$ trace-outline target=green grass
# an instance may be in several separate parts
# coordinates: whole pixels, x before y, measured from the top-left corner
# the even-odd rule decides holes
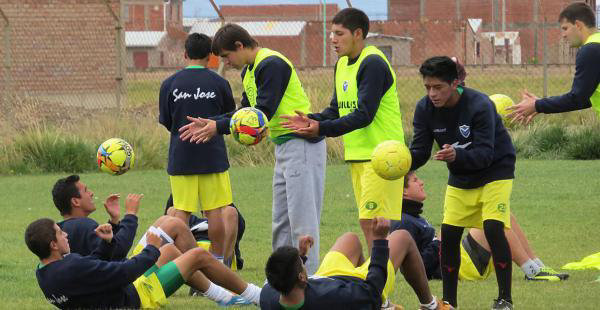
[[[600,233],[597,190],[600,186],[599,161],[536,161],[522,160],[517,163],[517,172],[512,199],[512,211],[516,214],[534,249],[545,263],[557,269],[565,263],[578,260],[598,251],[598,237]],[[0,208],[3,212],[0,259],[0,298],[5,309],[50,309],[37,285],[34,272],[37,261],[23,243],[23,233],[27,224],[40,217],[60,218],[51,201],[50,190],[55,180],[65,174],[45,174],[47,175],[0,176]],[[231,169],[234,199],[247,221],[246,233],[241,245],[246,267],[240,273],[243,278],[260,285],[264,282],[264,264],[270,252],[271,208],[271,167],[249,167]],[[591,282],[600,274],[596,271],[572,271],[569,281],[558,283],[531,283],[523,281],[523,273],[513,264],[513,296],[517,309],[595,309],[600,283]],[[145,195],[140,214],[140,226],[138,238],[151,222],[160,215],[169,190],[168,178],[163,170],[134,170],[124,175],[116,177],[95,173],[82,175],[82,179],[95,193],[98,210],[91,216],[99,222],[105,222],[108,218],[102,206],[102,200],[111,193],[139,192]],[[321,227],[321,252],[322,256],[342,232],[349,231],[359,232],[356,210],[347,165],[333,165],[327,167],[326,194]],[[442,214],[442,205],[447,173],[445,165],[431,162],[418,173],[425,182],[428,197],[424,214],[438,230]],[[488,309],[496,293],[496,283],[493,277],[484,282],[459,282],[459,300],[461,309]],[[187,298],[187,289],[180,289],[170,300],[167,309],[211,309],[215,306],[201,298]],[[409,309],[417,309],[417,299],[402,277],[398,276],[396,289],[391,299]],[[441,296],[441,281],[431,281],[430,285],[434,294]]]

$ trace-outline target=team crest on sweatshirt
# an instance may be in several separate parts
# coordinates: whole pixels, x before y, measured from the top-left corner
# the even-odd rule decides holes
[[[470,134],[470,126],[468,125],[461,125],[459,128],[459,130],[461,134],[464,138],[468,138]]]

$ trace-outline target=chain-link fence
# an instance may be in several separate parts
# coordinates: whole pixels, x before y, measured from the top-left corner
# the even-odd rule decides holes
[[[0,0],[0,54],[2,69],[0,74],[3,123],[8,119],[13,123],[21,117],[28,120],[34,110],[37,116],[33,121],[64,122],[81,115],[88,117],[95,111],[137,109],[156,111],[159,86],[165,78],[185,66],[183,47],[186,36],[192,32],[200,32],[212,36],[223,23],[235,22],[247,29],[263,46],[283,52],[294,64],[316,111],[328,105],[333,87],[333,67],[338,59],[329,42],[330,23],[336,12],[352,4],[368,12],[369,1],[349,1],[333,3],[315,0],[313,4],[294,5],[292,1],[281,1],[283,5],[220,5],[218,0],[211,1],[215,7],[197,17],[184,17],[183,0],[89,0],[81,1],[59,0]],[[396,71],[400,98],[406,130],[416,102],[424,93],[417,67],[426,58],[437,55],[455,56],[467,67],[467,85],[488,93],[505,93],[518,102],[521,90],[526,88],[539,96],[563,93],[569,89],[574,70],[575,51],[561,39],[557,16],[569,0],[530,0],[520,1],[498,0],[442,0],[438,1],[410,0],[388,0],[386,16],[373,16],[367,43],[378,46],[386,55]],[[208,66],[221,72],[231,83],[235,95],[239,98],[242,92],[239,71],[222,67],[218,58],[214,57]]]

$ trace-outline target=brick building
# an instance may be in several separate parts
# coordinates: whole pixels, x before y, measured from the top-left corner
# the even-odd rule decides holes
[[[110,97],[115,95],[117,73],[116,22],[105,1],[101,0],[22,0],[18,1],[0,0],[0,8],[9,19],[9,26],[4,25],[4,21],[0,18],[0,57],[9,69],[0,70],[0,82],[15,94],[49,100],[54,100],[73,105],[90,105],[98,101],[98,97]],[[110,0],[110,9],[118,16],[119,0]],[[114,102],[114,97],[102,100]]]
[[[178,28],[182,28],[183,14],[183,0],[122,0],[123,6],[123,23],[126,31],[166,31],[167,26]]]
[[[428,51],[438,49],[441,45],[446,46],[440,51],[444,54],[460,55],[463,51],[459,48],[463,43],[460,38],[460,33],[467,30],[467,19],[482,19],[482,32],[518,32],[519,34],[523,62],[532,63],[542,62],[543,56],[544,24],[548,49],[548,63],[572,63],[574,53],[560,40],[560,31],[557,19],[560,12],[566,5],[570,4],[572,0],[444,0],[388,0],[388,21],[400,24],[407,24],[401,27],[404,35],[415,37],[415,42],[424,41]],[[433,42],[427,32],[435,32],[440,30],[449,35],[443,36],[439,35]],[[438,29],[438,25],[443,23],[453,24],[444,30]],[[585,1],[595,8],[595,0]]]
[[[313,5],[307,4],[283,4],[279,5],[254,5],[250,6],[232,5],[223,5],[219,7],[222,14],[228,22],[249,21],[261,21],[265,20],[276,21],[295,21],[299,20],[306,21],[323,21],[323,9],[325,9],[326,20],[331,20],[338,11],[338,4],[326,4],[325,8],[321,5],[317,4]]]

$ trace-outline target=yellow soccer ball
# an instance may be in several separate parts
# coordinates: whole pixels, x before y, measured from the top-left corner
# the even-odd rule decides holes
[[[244,145],[254,145],[260,142],[267,134],[267,125],[268,121],[263,112],[258,109],[250,107],[246,107],[235,112],[230,121],[230,131],[235,140]]]
[[[503,119],[511,112],[505,109],[510,106],[514,105],[514,103],[512,99],[506,95],[502,94],[494,94],[490,96],[489,97],[494,104],[495,104],[497,112]]]
[[[409,149],[403,142],[394,140],[388,140],[380,143],[374,150],[371,157],[371,164],[376,174],[382,178],[388,180],[395,180],[400,178],[407,174],[410,169],[412,162],[412,158]]]
[[[111,138],[102,143],[99,147],[97,153],[97,162],[100,170],[113,175],[119,175],[123,174],[134,167],[135,155],[132,146],[124,140],[119,138]]]

